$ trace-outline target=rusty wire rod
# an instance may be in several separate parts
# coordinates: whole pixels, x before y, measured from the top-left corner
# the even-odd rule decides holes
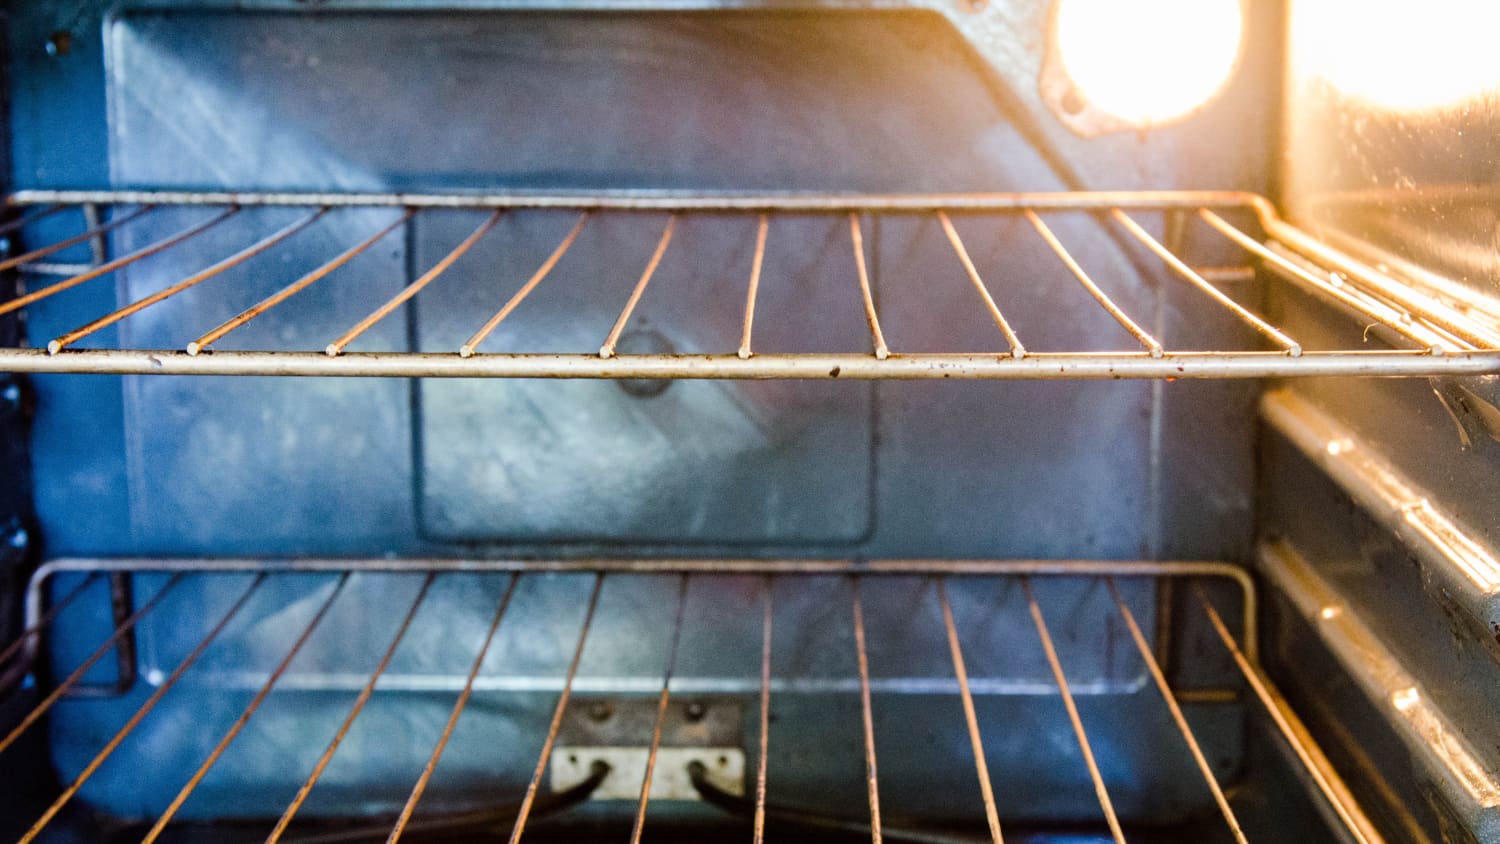
[[[863,610],[858,577],[850,577],[853,619],[853,627],[860,683],[863,736],[867,792],[870,814],[870,831],[872,844],[881,844],[883,839],[880,809],[876,750],[875,746],[869,670]]]
[[[1295,357],[1302,355],[1302,347],[1299,343],[1249,310],[1209,282],[1199,271],[1195,270],[1154,237],[1143,227],[1118,207],[1110,211],[1113,219],[1184,279],[1260,333],[1285,349],[1290,356]]]
[[[326,356],[333,357],[340,355],[348,345],[413,297],[447,270],[497,224],[504,213],[504,209],[496,209],[463,240],[426,272],[331,343],[325,349]]]
[[[363,241],[346,250],[331,260],[189,343],[186,347],[187,355],[196,356],[214,342],[333,272],[364,252],[391,232],[409,221],[418,213],[416,209],[406,209],[401,216]]]
[[[51,244],[27,252],[20,255],[0,260],[0,271],[9,270],[35,261],[53,254],[69,247],[83,243],[100,236],[141,217],[156,209],[156,205],[144,205],[131,212],[104,223],[92,225],[81,233]],[[30,221],[15,221],[23,224]]]
[[[544,262],[525,284],[479,329],[459,348],[459,355],[466,358],[473,356],[477,351],[478,347],[522,302],[548,275],[573,244],[590,218],[592,211],[584,211],[578,218],[574,226]]]
[[[339,576],[335,584],[286,654],[268,676],[264,683],[234,722],[143,838],[141,844],[151,844],[159,838],[173,818],[189,798],[229,746],[238,736],[267,698],[275,686],[319,626],[343,591],[351,573],[345,572]]]
[[[659,240],[643,272],[599,351],[599,357],[605,359],[613,358],[618,341],[627,323],[650,281],[654,275],[671,241],[679,215],[674,213],[669,216]]]
[[[1442,354],[1452,350],[1452,345],[1438,333],[1414,320],[1410,314],[1367,295],[1360,296],[1336,279],[1332,280],[1322,278],[1268,248],[1217,214],[1207,209],[1199,209],[1199,216],[1217,231],[1246,251],[1282,270],[1301,283],[1334,299],[1355,312],[1415,342],[1433,354]]]
[[[254,578],[244,591],[196,646],[177,666],[62,792],[19,840],[19,844],[31,844],[51,821],[177,683],[230,624],[270,575],[262,573]]]
[[[629,844],[640,844],[644,828],[650,793],[667,712],[670,693],[670,685],[677,659],[687,602],[688,589],[690,580],[686,573],[679,576],[680,583],[674,624],[665,662],[662,682],[658,700],[658,707],[635,819]]]
[[[770,685],[771,677],[773,602],[772,588],[774,581],[766,574],[763,578],[762,661],[759,709],[759,734],[754,814],[753,819],[753,844],[763,844],[766,808],[770,712]]]
[[[504,594],[493,615],[482,643],[471,665],[463,688],[455,702],[442,732],[387,839],[387,844],[396,844],[405,830],[417,805],[420,800],[472,694],[475,682],[514,594],[520,574],[512,573]]]
[[[1240,844],[1249,844],[1234,813],[1177,700],[1153,651],[1140,628],[1134,615],[1124,599],[1113,577],[1106,577],[1105,582],[1127,626],[1129,632],[1169,710],[1212,794],[1219,809],[1236,841]]]
[[[1349,807],[1358,805],[1327,759],[1317,747],[1304,725],[1292,713],[1278,693],[1267,682],[1259,670],[1245,655],[1200,584],[1192,583],[1194,594],[1216,633],[1265,710],[1345,828],[1359,844],[1377,844],[1380,840],[1360,813]]]
[[[1040,606],[1037,600],[1029,577],[1022,577],[1021,582],[1028,602],[1031,615],[1053,675],[1058,687],[1070,721],[1081,750],[1098,799],[1105,815],[1106,821],[1116,844],[1126,844],[1125,837],[1095,758],[1075,702]]]
[[[67,606],[89,586],[100,577],[100,572],[93,572],[84,577],[76,586],[71,589],[58,601],[52,605],[42,617],[28,627],[0,653],[0,666],[4,664],[31,641],[37,638]]]
[[[123,621],[98,648],[34,708],[0,742],[0,754],[15,742],[17,738],[45,714],[53,705],[81,680],[88,671],[114,647],[182,581],[184,573],[176,573],[143,605]]]
[[[937,589],[942,611],[948,643],[956,677],[959,682],[962,703],[988,826],[993,844],[1003,844],[1003,838],[971,689],[953,612],[946,588],[946,579],[940,577],[937,581]]]
[[[762,213],[758,219],[757,232],[743,318],[741,342],[737,354],[742,360],[752,357],[752,335],[755,309],[762,270],[768,231],[769,219],[768,214]]]
[[[326,214],[329,208],[323,207],[306,214],[277,231],[230,256],[174,284],[120,308],[85,325],[54,338],[47,345],[48,354],[55,354],[78,340],[231,269],[273,247],[310,225]]]
[[[868,272],[862,229],[858,212],[851,212],[848,216],[851,238],[857,273],[857,278],[867,323],[871,334],[874,355],[877,360],[886,360],[891,354],[885,339],[879,322]]]
[[[972,284],[982,299],[993,320],[1007,341],[1012,356],[1018,359],[1026,357],[1026,351],[1020,339],[1000,310],[979,274],[958,232],[946,212],[938,211],[936,215],[952,247],[963,266]]]
[[[54,204],[43,207],[40,211],[28,215],[24,215],[0,225],[0,236],[4,236],[55,214],[72,206],[65,204]]]
[[[266,844],[274,844],[279,841],[351,729],[355,721],[371,698],[379,680],[384,674],[425,600],[438,573],[429,571],[380,660],[357,697],[343,721],[306,779],[284,811],[266,840]]]
[[[133,251],[125,255],[63,280],[0,304],[0,314],[8,313],[105,275],[170,248],[215,226],[238,213],[241,208],[234,206],[211,218]]]
[[[519,844],[528,818],[535,801],[541,780],[560,730],[587,639],[598,604],[606,574],[600,572],[595,575],[594,583],[573,655],[569,665],[562,691],[557,702],[539,758],[518,811],[508,844]]]
[[[1165,353],[1162,344],[1128,315],[1096,284],[1042,219],[1029,208],[1024,211],[1025,216],[1051,249],[1102,308],[1144,346],[1153,358],[1161,358]]]

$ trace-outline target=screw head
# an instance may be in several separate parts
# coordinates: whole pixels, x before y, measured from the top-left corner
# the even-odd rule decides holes
[[[0,379],[0,419],[7,419],[20,416],[24,411],[24,394],[21,384],[15,380],[5,379]]]
[[[684,712],[686,719],[690,722],[696,722],[700,721],[705,717],[707,709],[703,703],[696,701],[686,704]]]
[[[1082,113],[1087,106],[1087,102],[1082,93],[1075,87],[1070,87],[1064,94],[1060,104],[1063,111],[1069,115],[1076,115]]]
[[[68,55],[71,51],[73,44],[72,34],[67,31],[58,31],[50,35],[45,43],[44,48],[48,56],[56,58]]]
[[[590,703],[588,710],[588,715],[592,720],[601,722],[607,720],[613,716],[613,707],[608,701],[595,701]]]

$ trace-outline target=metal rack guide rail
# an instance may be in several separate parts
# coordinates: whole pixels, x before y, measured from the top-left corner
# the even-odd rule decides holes
[[[867,379],[1009,379],[1244,378],[1353,375],[1422,376],[1500,374],[1500,329],[1490,316],[1446,301],[1353,258],[1283,220],[1263,197],[1237,192],[1121,192],[928,195],[693,195],[640,192],[575,195],[471,194],[349,194],[27,190],[9,195],[5,206],[18,217],[0,226],[7,235],[43,218],[77,209],[86,228],[74,235],[0,260],[0,271],[64,278],[41,284],[0,305],[0,317],[172,249],[250,208],[301,208],[305,213],[282,228],[170,285],[104,314],[81,314],[76,328],[51,338],[44,348],[0,348],[0,371],[141,374],[554,378]],[[602,214],[664,214],[666,219],[650,256],[608,333],[593,347],[570,353],[485,351],[485,346],[551,273],[592,219]],[[924,215],[935,219],[972,287],[974,302],[995,325],[994,353],[908,353],[882,330],[863,234],[870,219],[884,215]],[[406,286],[318,349],[214,350],[216,342],[327,277],[420,215],[438,208],[482,211],[472,232]],[[707,354],[630,353],[618,344],[658,267],[672,260],[671,245],[680,220],[695,215],[729,215],[744,218],[746,242],[754,245],[742,292],[723,298],[742,327],[738,347]],[[440,276],[493,230],[502,215],[541,209],[577,211],[576,223],[522,285],[496,297],[492,316],[478,315],[470,339],[448,352],[370,352],[357,349],[361,336],[424,291],[426,296],[441,296]],[[762,277],[766,253],[775,249],[778,229],[804,215],[846,216],[849,261],[845,278],[821,278],[820,283],[845,284],[862,305],[870,341],[867,349],[813,355],[758,348],[754,335],[758,290],[777,281]],[[1005,315],[1003,296],[997,297],[971,258],[955,220],[1023,216],[1065,270],[1120,327],[1124,351],[1033,351]],[[1047,224],[1048,215],[1090,212],[1160,260],[1179,279],[1253,329],[1265,346],[1254,350],[1170,348],[1119,305]],[[180,348],[89,348],[101,330],[280,247],[321,219],[370,207],[390,209],[391,219],[259,302],[246,301],[237,315],[217,325],[183,325]],[[1215,284],[1220,275],[1253,275],[1256,262],[1371,327],[1394,348],[1308,349]],[[1150,233],[1140,220],[1157,213],[1176,214],[1240,249],[1249,265],[1225,270],[1194,266]],[[163,209],[184,206],[200,207],[204,216],[174,233],[111,259],[108,237]],[[94,260],[85,264],[48,264],[51,255],[90,243]]]

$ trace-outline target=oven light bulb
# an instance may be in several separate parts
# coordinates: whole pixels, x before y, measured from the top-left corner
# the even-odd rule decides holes
[[[1223,89],[1239,61],[1244,24],[1241,0],[1058,0],[1056,15],[1056,46],[1061,65],[1078,94],[1095,108],[1126,122],[1145,127],[1178,119],[1207,103]]]

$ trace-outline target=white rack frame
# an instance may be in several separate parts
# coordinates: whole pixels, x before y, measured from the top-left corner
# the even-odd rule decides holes
[[[11,208],[41,208],[6,225],[7,230],[60,208],[81,206],[92,221],[104,205],[116,209],[114,218],[57,243],[0,261],[0,270],[50,268],[43,260],[69,245],[92,241],[101,255],[105,234],[164,206],[211,206],[219,213],[155,243],[108,261],[62,269],[67,277],[0,304],[0,316],[176,246],[248,207],[298,207],[310,209],[305,217],[192,275],[51,340],[46,349],[0,348],[0,371],[133,374],[532,378],[809,379],[1134,379],[1480,375],[1500,373],[1500,332],[1486,316],[1450,306],[1422,289],[1370,267],[1280,219],[1271,203],[1253,194],[1217,191],[963,194],[959,195],[684,195],[635,192],[580,196],[501,194],[313,194],[135,191],[20,191],[6,199]],[[614,346],[668,248],[677,218],[695,214],[744,215],[756,249],[743,306],[744,334],[738,347],[719,354],[620,354]],[[594,213],[670,213],[655,250],[600,348],[574,354],[482,352],[481,344],[545,277]],[[861,218],[873,214],[932,215],[938,220],[997,330],[997,351],[991,354],[906,353],[886,342],[866,271]],[[489,232],[502,212],[525,209],[572,209],[580,220],[539,269],[464,345],[450,353],[371,353],[346,351],[350,343],[427,287]],[[321,350],[213,351],[212,343],[326,276],[418,214],[433,208],[491,210],[475,230],[434,266]],[[754,313],[769,220],[779,214],[848,215],[851,249],[850,285],[857,283],[871,339],[869,351],[825,354],[760,353],[752,348]],[[1079,284],[1135,339],[1139,348],[1116,352],[1035,352],[1026,348],[981,278],[950,220],[949,214],[1023,214]],[[273,248],[319,218],[346,208],[403,208],[406,214],[273,295],[179,349],[77,348],[75,344],[104,328]],[[1047,225],[1043,215],[1065,211],[1097,212],[1162,260],[1179,277],[1251,327],[1276,350],[1173,350],[1151,335],[1099,287]],[[1209,276],[1151,236],[1129,212],[1189,212],[1244,251],[1248,260],[1272,266],[1291,283],[1350,312],[1398,348],[1310,350],[1219,289]],[[1221,211],[1250,212],[1262,231],[1252,234],[1223,218]]]

